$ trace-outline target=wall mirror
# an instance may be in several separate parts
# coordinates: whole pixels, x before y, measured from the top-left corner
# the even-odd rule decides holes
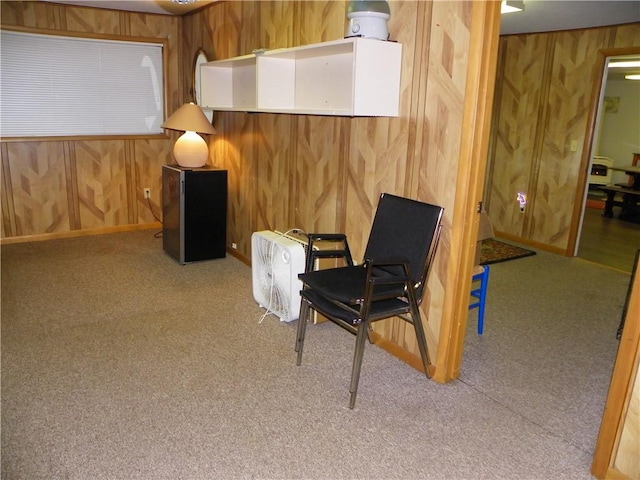
[[[207,54],[202,48],[199,48],[195,55],[193,65],[193,81],[192,94],[194,103],[202,107],[201,94],[201,78],[200,71],[201,65],[209,61]],[[213,112],[210,110],[203,110],[207,118],[211,123],[213,116]]]
[[[201,47],[196,53],[194,58],[193,67],[193,97],[194,103],[201,106],[201,88],[200,69],[201,65],[208,62],[208,57]]]

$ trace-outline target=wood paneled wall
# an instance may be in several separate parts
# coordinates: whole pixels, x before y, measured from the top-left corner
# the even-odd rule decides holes
[[[610,27],[501,37],[490,156],[487,195],[488,212],[498,234],[564,254],[573,255],[572,235],[576,235],[580,209],[575,209],[576,202],[581,202],[589,159],[591,118],[594,96],[599,93],[593,88],[600,75],[598,59],[601,51],[640,46],[640,23]],[[526,192],[528,203],[525,212],[521,213],[516,198],[518,192]],[[572,140],[578,143],[578,151],[571,151]]]
[[[162,135],[149,138],[132,139],[39,141],[19,142],[1,142],[0,147],[2,166],[2,214],[1,235],[4,241],[19,240],[23,238],[49,238],[56,235],[64,236],[89,232],[110,231],[155,223],[154,215],[161,216],[161,165],[172,162],[172,139]],[[76,32],[161,39],[167,42],[166,110],[172,113],[182,102],[182,77],[178,69],[180,24],[180,18],[162,15],[148,15],[102,9],[73,7],[41,2],[2,1],[0,5],[2,27],[23,27],[45,31],[53,30],[72,35]],[[144,187],[152,188],[151,209],[143,196]]]
[[[401,111],[399,118],[354,118],[217,112],[214,121],[219,134],[211,138],[211,164],[229,170],[229,207],[228,244],[236,243],[239,257],[249,260],[251,232],[264,229],[346,232],[356,257],[362,256],[379,195],[385,191],[445,206],[444,226],[437,258],[422,309],[432,358],[436,359],[435,378],[444,382],[457,374],[461,351],[453,346],[462,339],[467,312],[469,280],[477,227],[473,212],[482,192],[474,198],[467,193],[483,180],[471,176],[471,169],[487,159],[481,151],[474,152],[462,162],[463,138],[469,141],[482,118],[472,118],[479,96],[492,99],[492,87],[469,97],[469,83],[479,84],[479,68],[470,76],[470,46],[495,38],[497,48],[499,15],[495,5],[485,2],[455,2],[391,1],[390,38],[403,44]],[[265,1],[224,1],[184,17],[184,59],[191,58],[201,46],[212,60],[248,54],[255,49],[288,47],[343,38],[346,25],[346,2]],[[419,364],[413,330],[399,319],[376,323],[376,332],[381,339],[408,356],[410,363]],[[493,83],[495,61],[490,54],[474,61],[485,61]],[[452,359],[450,350],[456,350],[459,357]],[[465,118],[471,127],[465,131]],[[192,81],[185,75],[184,85]]]

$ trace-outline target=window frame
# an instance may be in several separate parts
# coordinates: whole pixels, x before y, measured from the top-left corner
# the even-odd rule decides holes
[[[168,105],[167,84],[169,55],[167,38],[158,38],[134,36],[105,34],[97,34],[82,32],[76,32],[13,26],[3,26],[0,29],[2,31],[31,34],[36,35],[64,37],[74,39],[103,40],[107,41],[150,44],[161,45],[162,53],[162,90],[161,94],[163,101],[162,111],[163,121],[167,118]],[[0,141],[7,142],[52,141],[97,140],[107,140],[124,139],[128,140],[145,139],[164,139],[169,138],[165,130],[161,133],[137,134],[116,134],[62,135],[4,136],[0,130]]]

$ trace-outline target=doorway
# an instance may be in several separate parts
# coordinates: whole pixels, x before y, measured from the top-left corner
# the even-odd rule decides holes
[[[640,62],[640,49],[635,52],[625,51],[623,55],[611,52],[603,58],[600,90],[594,89],[594,121],[590,122],[593,127],[590,133],[591,143],[578,239],[574,254],[578,257],[616,269],[631,272],[636,251],[640,246],[640,222],[620,220],[616,210],[613,218],[603,217],[605,194],[599,185],[620,186],[629,184],[629,177],[624,172],[601,169],[600,165],[610,163],[616,166],[631,165],[635,154],[640,152],[640,82],[624,78],[628,75],[640,73],[640,66],[619,68],[615,66],[620,62]],[[598,173],[607,175],[599,178]]]

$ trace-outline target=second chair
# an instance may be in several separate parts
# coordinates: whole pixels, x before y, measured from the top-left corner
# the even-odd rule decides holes
[[[392,317],[399,317],[413,325],[425,373],[429,376],[430,362],[421,315],[419,309],[438,242],[443,208],[433,205],[384,193],[381,195],[366,248],[363,264],[357,265],[353,262],[346,236],[342,234],[308,234],[309,240],[305,273],[298,275],[303,285],[301,306],[296,339],[297,365],[301,364],[307,322],[311,308],[357,337],[352,366],[349,407],[354,409],[365,343],[373,322]],[[340,257],[346,262],[344,267],[312,271],[317,258]],[[318,250],[315,245],[320,242],[338,242],[338,249]]]

